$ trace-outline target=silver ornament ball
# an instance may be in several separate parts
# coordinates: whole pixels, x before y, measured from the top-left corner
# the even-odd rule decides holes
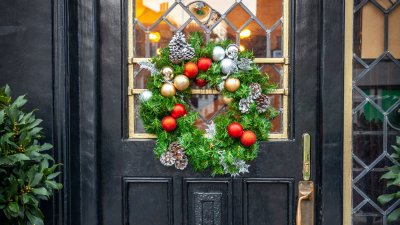
[[[222,47],[218,46],[216,46],[215,48],[214,46],[213,52],[213,56],[212,54],[213,61],[220,61],[225,58],[225,51]]]
[[[152,96],[152,92],[148,90],[146,90],[140,94],[139,97],[140,102],[145,102],[149,100],[150,100],[150,99]]]
[[[223,74],[230,74],[236,71],[237,69],[237,67],[235,63],[232,59],[228,58],[226,58],[221,61],[221,70]]]
[[[231,59],[234,59],[238,57],[239,49],[237,46],[238,45],[232,44],[231,44],[227,47],[226,52],[226,56]]]

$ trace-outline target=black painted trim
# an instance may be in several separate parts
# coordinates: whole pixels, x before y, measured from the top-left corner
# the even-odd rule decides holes
[[[129,225],[129,184],[134,183],[165,183],[167,184],[167,188],[168,210],[168,216],[169,220],[167,224],[172,225],[174,221],[173,214],[173,209],[174,205],[173,200],[173,178],[171,177],[123,177],[122,180],[122,193],[123,205],[122,207],[123,211],[122,224],[127,225]]]
[[[98,211],[99,207],[98,194],[98,179],[97,146],[98,109],[97,105],[98,101],[97,97],[98,91],[98,41],[97,0],[77,0],[78,30],[78,44],[79,88],[79,132],[80,188],[80,212],[80,225],[97,225],[101,219]]]
[[[342,224],[343,212],[343,181],[343,120],[344,98],[343,92],[344,76],[344,1],[336,0],[321,1],[322,26],[321,33],[322,38],[320,63],[321,67],[320,72],[320,117],[320,144],[321,148],[318,160],[320,162],[319,175],[320,187],[318,191],[320,195],[318,224],[325,225],[333,225]]]
[[[53,224],[69,224],[69,218],[70,190],[69,181],[70,177],[69,156],[69,93],[68,89],[69,85],[68,66],[68,31],[67,22],[68,18],[67,9],[67,0],[54,0],[53,3],[53,82],[53,103],[54,109],[53,113],[54,135],[54,156],[57,162],[63,163],[62,172],[63,172],[58,179],[58,181],[63,183],[64,189],[56,194],[53,199]]]
[[[294,190],[295,190],[294,186],[295,186],[293,178],[244,178],[242,182],[243,188],[242,186],[243,192],[243,201],[244,201],[242,214],[243,218],[243,223],[244,225],[248,225],[248,217],[247,213],[248,209],[248,199],[249,198],[245,197],[248,193],[248,184],[254,183],[279,184],[286,184],[288,188],[287,191],[288,191],[287,195],[288,199],[287,205],[288,203],[288,224],[294,224],[293,217],[295,214],[294,209],[295,211]]]

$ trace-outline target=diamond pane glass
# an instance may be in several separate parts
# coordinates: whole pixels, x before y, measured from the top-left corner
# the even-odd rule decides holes
[[[400,8],[397,0],[380,0],[368,1],[356,0],[354,6],[354,29],[353,86],[353,225],[362,225],[388,224],[388,216],[390,212],[399,207],[399,200],[394,200],[384,205],[379,204],[377,200],[380,195],[400,191],[399,186],[386,187],[386,181],[379,178],[388,171],[388,167],[398,163],[389,156],[394,152],[392,146],[396,141],[396,137],[400,135],[400,63],[398,59],[400,26]]]
[[[191,106],[191,108],[199,113],[200,117],[196,122],[197,127],[200,129],[205,130],[206,126],[211,120],[224,111],[225,107],[225,105],[222,99],[222,95],[192,95],[192,98],[188,101]]]

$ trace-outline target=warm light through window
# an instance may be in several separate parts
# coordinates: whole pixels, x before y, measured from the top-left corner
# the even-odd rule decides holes
[[[240,32],[240,37],[241,39],[250,37],[251,35],[251,31],[248,29],[244,29],[244,30]]]
[[[159,42],[161,37],[159,32],[151,32],[149,35],[149,40],[152,42]]]

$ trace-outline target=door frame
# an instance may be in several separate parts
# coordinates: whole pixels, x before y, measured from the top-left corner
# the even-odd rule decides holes
[[[60,192],[56,202],[58,206],[54,214],[60,216],[55,224],[88,225],[97,225],[102,220],[99,212],[98,185],[98,157],[97,153],[98,145],[98,94],[99,81],[98,76],[99,42],[98,38],[99,34],[98,9],[100,2],[96,0],[56,0],[53,2],[54,40],[55,80],[54,84],[55,100],[55,120],[56,131],[55,140],[58,158],[64,163],[64,190]],[[320,72],[319,81],[319,134],[318,141],[320,150],[317,154],[317,190],[316,220],[318,225],[336,225],[342,223],[343,213],[343,136],[344,84],[343,80],[344,68],[344,19],[345,14],[344,1],[336,0],[327,1],[305,0],[314,1],[320,12],[320,16],[316,20],[320,27],[319,38]],[[124,19],[125,15],[121,12],[122,32],[126,28]],[[302,7],[302,3],[297,2],[297,7]],[[121,5],[125,4],[126,0],[121,0]]]

